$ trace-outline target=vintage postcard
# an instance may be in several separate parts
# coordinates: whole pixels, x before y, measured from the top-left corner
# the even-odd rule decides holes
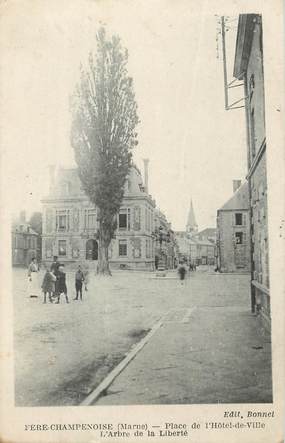
[[[1,197],[1,388],[0,441],[17,443],[46,442],[204,442],[281,443],[284,439],[284,192],[285,188],[284,109],[284,20],[281,0],[238,1],[150,0],[61,0],[9,0],[0,2]]]

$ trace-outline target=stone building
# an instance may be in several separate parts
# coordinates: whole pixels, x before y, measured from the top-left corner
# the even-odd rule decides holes
[[[12,266],[26,266],[30,263],[32,258],[37,258],[37,243],[38,235],[31,227],[26,221],[26,217],[24,212],[21,212],[19,220],[15,220],[12,224]]]
[[[269,280],[268,239],[267,194],[266,149],[265,116],[264,83],[262,29],[262,16],[257,14],[241,14],[239,18],[237,34],[233,77],[244,82],[245,107],[247,130],[247,149],[248,167],[247,178],[249,186],[251,254],[251,282],[252,310],[261,313],[266,324],[270,326],[270,303]]]
[[[155,268],[157,269],[159,265],[161,268],[168,269],[174,269],[178,262],[178,248],[174,233],[171,227],[171,223],[167,219],[164,213],[158,208],[156,208],[154,214],[154,225],[155,247]]]
[[[175,235],[179,251],[179,259],[181,260],[186,259],[189,264],[204,265],[215,265],[215,251],[216,247],[215,242],[211,240],[211,235],[213,235],[213,230],[210,228],[205,229],[199,233],[195,215],[192,200],[191,201],[185,231],[176,231]]]
[[[201,239],[197,236],[191,237],[189,235],[186,231],[175,231],[176,240],[178,245],[179,253],[179,259],[181,260],[186,259],[189,264],[202,265],[215,265],[215,256],[216,244],[206,239]]]
[[[249,226],[250,222],[249,217],[249,199],[248,184],[246,181],[241,187],[241,181],[235,180],[233,186],[234,194],[217,212],[217,242],[218,260],[217,267],[220,272],[250,272],[250,231]]]
[[[91,203],[82,189],[77,169],[59,169],[58,174],[52,166],[50,172],[50,188],[49,195],[42,200],[43,208],[43,242],[42,247],[43,261],[51,262],[54,255],[59,257],[60,262],[65,263],[83,262],[85,261],[94,262],[98,261],[98,248],[97,233],[98,229],[97,210]],[[143,184],[141,173],[137,167],[133,166],[126,181],[124,198],[117,219],[117,230],[109,248],[109,257],[110,267],[114,269],[154,269],[154,218],[155,202],[148,193],[147,182]],[[147,170],[144,176],[147,180]]]

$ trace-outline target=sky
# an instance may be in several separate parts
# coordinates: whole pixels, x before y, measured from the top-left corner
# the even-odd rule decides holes
[[[105,26],[108,34],[118,34],[129,53],[128,73],[133,77],[140,122],[138,129],[140,143],[134,152],[134,160],[142,170],[144,158],[149,158],[149,190],[161,210],[165,213],[175,230],[184,230],[191,198],[199,228],[215,227],[217,210],[232,196],[232,179],[244,179],[246,172],[245,110],[226,111],[224,107],[223,69],[220,39],[218,51],[216,47],[217,17],[210,10],[207,1],[195,2],[191,0],[175,2],[157,0],[152,2],[153,8],[147,7],[146,2],[122,0],[101,2],[84,0],[80,2],[33,2],[18,4],[15,11],[8,10],[2,19],[0,35],[2,54],[0,100],[6,106],[1,127],[2,171],[5,176],[5,188],[9,190],[9,208],[14,213],[26,208],[28,214],[41,209],[41,198],[48,193],[48,164],[54,164],[69,167],[75,165],[69,138],[70,126],[69,97],[78,81],[80,63],[85,64],[89,51],[95,49],[95,34],[101,25]],[[227,33],[227,46],[229,81],[231,80],[236,30],[231,28]],[[237,88],[237,98],[242,97],[242,88]]]

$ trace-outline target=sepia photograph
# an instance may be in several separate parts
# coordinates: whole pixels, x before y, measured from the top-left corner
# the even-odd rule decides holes
[[[4,295],[11,301],[13,356],[13,402],[15,408],[33,408],[35,415],[44,408],[83,407],[154,405],[224,405],[224,417],[244,418],[235,406],[247,405],[247,420],[270,419],[275,417],[272,363],[271,254],[270,220],[274,218],[268,200],[271,170],[267,152],[275,148],[267,142],[267,108],[264,15],[258,8],[248,12],[241,8],[228,15],[221,9],[215,13],[204,1],[193,9],[193,2],[178,1],[176,7],[166,0],[154,12],[137,1],[83,1],[63,6],[39,0],[34,2],[11,2],[1,39],[3,53],[1,97],[9,97],[10,106],[4,114],[0,132],[5,154],[5,186],[9,202],[9,253],[5,256],[11,271],[11,294]],[[169,424],[160,426],[159,437],[185,436],[178,425]],[[123,434],[104,437],[128,437]]]

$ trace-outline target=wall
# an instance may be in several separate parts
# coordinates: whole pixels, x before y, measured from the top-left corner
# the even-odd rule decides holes
[[[218,227],[218,243],[219,265],[220,272],[250,272],[250,247],[249,216],[248,211],[244,210],[228,211],[219,210],[218,213],[217,223]],[[235,225],[235,213],[242,213],[243,225]],[[236,232],[243,232],[243,241],[242,245],[236,245]]]
[[[252,225],[252,289],[255,296],[255,302],[257,311],[262,311],[265,315],[267,322],[270,322],[269,270],[268,259],[268,228],[267,205],[267,182],[266,159],[265,124],[265,106],[263,65],[262,46],[262,28],[261,23],[257,23],[254,30],[252,43],[245,83],[248,96],[249,97],[246,103],[246,115],[248,123],[248,136],[249,180],[251,197]],[[252,86],[251,78],[254,78],[254,89]],[[254,111],[254,119],[252,119],[252,111]]]

